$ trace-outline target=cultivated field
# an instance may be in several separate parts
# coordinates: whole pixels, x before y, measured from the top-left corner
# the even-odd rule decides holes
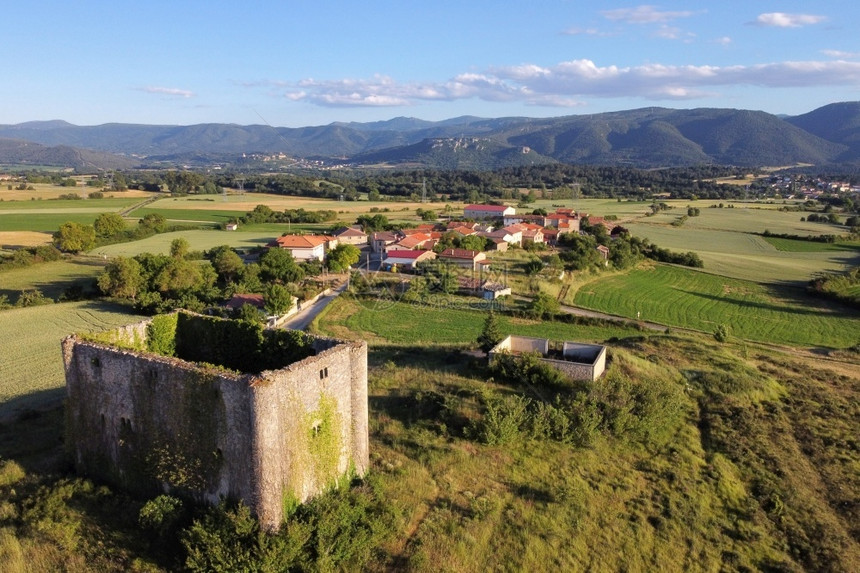
[[[488,308],[479,298],[452,297],[443,295],[436,298],[436,305],[414,304],[383,299],[355,299],[342,296],[328,306],[315,325],[322,332],[342,338],[360,338],[376,342],[411,345],[416,344],[469,346],[475,342],[482,329]],[[589,326],[532,320],[499,315],[500,329],[504,334],[519,334],[527,336],[544,337],[559,341],[570,340],[601,342],[613,337],[629,336],[640,331],[632,327],[609,325]],[[470,303],[474,309],[466,308]]]
[[[8,189],[8,184],[0,184],[0,204],[4,201],[23,201],[56,199],[62,195],[74,193],[86,198],[89,193],[103,190],[97,188],[80,185],[76,187],[65,187],[42,183],[27,184],[34,189],[19,190],[15,189]],[[126,198],[145,198],[153,194],[149,192],[136,190],[128,190],[124,191],[104,191],[105,197]],[[12,183],[13,187],[18,183]]]
[[[678,227],[640,222],[625,224],[634,236],[644,237],[661,247],[680,252],[694,251],[703,259],[705,272],[764,283],[805,283],[815,274],[822,271],[841,271],[849,264],[856,264],[860,252],[850,248],[836,250],[821,243],[803,242],[809,249],[804,251],[781,251],[763,237],[747,233],[712,229],[695,229],[686,225]]]
[[[67,259],[7,270],[0,273],[0,294],[6,294],[14,303],[20,291],[32,289],[37,289],[44,295],[55,300],[61,296],[67,288],[73,285],[89,286],[103,269],[106,261],[96,258],[77,257],[71,259]]]
[[[87,254],[108,259],[118,256],[130,257],[146,252],[168,254],[172,240],[183,237],[189,242],[191,250],[207,250],[217,246],[226,244],[236,248],[242,247],[246,248],[263,246],[285,232],[286,232],[286,223],[280,232],[265,231],[234,231],[212,230],[198,230],[178,231],[154,235],[138,241],[114,244],[98,247]]]
[[[802,346],[850,347],[860,342],[860,312],[845,306],[809,297],[802,290],[770,286],[664,265],[649,265],[626,274],[597,279],[580,287],[574,299],[578,306],[622,316],[712,332],[721,324],[728,325],[736,337],[750,340]]]
[[[87,301],[83,302],[52,304],[26,308],[5,310],[0,313],[0,413],[0,420],[28,408],[37,408],[61,398],[65,382],[60,347],[61,338],[76,332],[97,331],[137,321],[141,318],[130,313],[128,308],[107,303]]]

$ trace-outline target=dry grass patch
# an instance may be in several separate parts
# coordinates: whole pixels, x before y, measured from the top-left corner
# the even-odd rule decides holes
[[[52,234],[47,232],[25,231],[0,231],[0,247],[10,249],[14,249],[24,247],[38,246],[51,243],[52,238]]]

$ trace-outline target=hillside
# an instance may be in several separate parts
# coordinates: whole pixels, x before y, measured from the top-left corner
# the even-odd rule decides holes
[[[33,122],[0,126],[0,137],[55,147],[66,146],[170,161],[188,157],[238,156],[250,153],[284,153],[292,157],[322,159],[330,163],[408,165],[442,169],[482,169],[552,162],[604,165],[625,165],[644,168],[709,164],[750,166],[806,164],[860,163],[860,101],[829,105],[800,116],[783,118],[760,111],[706,108],[684,110],[649,108],[596,114],[539,119],[519,117],[486,119],[466,116],[437,122],[402,117],[380,122],[360,123],[354,122],[296,128],[278,128],[266,125],[205,124],[186,126],[157,126],[126,124],[106,124],[98,126],[75,126],[62,121]],[[479,138],[482,148],[464,153],[462,142]],[[9,150],[0,153],[0,163],[11,163]],[[78,151],[78,164],[88,160],[83,152]]]
[[[135,159],[121,156],[106,152],[78,148],[67,145],[46,146],[28,141],[0,138],[0,164],[22,165],[38,167],[43,166],[71,168],[81,171],[89,171],[105,169],[130,169],[138,166],[140,162]]]

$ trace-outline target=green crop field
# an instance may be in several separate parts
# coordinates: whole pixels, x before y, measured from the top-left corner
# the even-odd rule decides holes
[[[666,265],[656,265],[650,268],[635,270],[627,274],[598,279],[581,287],[575,295],[576,305],[631,318],[638,315],[643,319],[673,326],[688,327],[712,333],[719,324],[729,325],[734,335],[744,339],[793,345],[844,348],[857,344],[860,338],[860,312],[844,306],[809,297],[800,289],[769,287],[752,282],[733,279]]]
[[[818,252],[844,252],[853,253],[860,256],[860,244],[854,243],[829,243],[772,237],[763,237],[766,241],[779,251],[797,253]]]
[[[137,241],[107,245],[95,248],[88,255],[110,258],[118,256],[131,257],[145,252],[154,253],[168,254],[172,240],[182,237],[189,241],[191,250],[207,250],[220,245],[229,245],[233,247],[256,247],[263,246],[282,234],[284,231],[275,233],[266,231],[252,232],[212,230],[188,230],[159,234]]]
[[[808,243],[818,245],[817,250],[796,251],[781,251],[763,237],[743,232],[708,229],[696,229],[686,224],[680,227],[653,224],[649,221],[624,224],[634,236],[644,237],[661,247],[680,252],[694,251],[702,258],[706,272],[763,283],[805,283],[816,273],[823,271],[842,271],[846,265],[856,264],[860,258],[860,251],[850,248],[825,248],[824,244]]]
[[[144,201],[139,197],[134,198],[111,198],[72,200],[51,199],[53,200],[5,201],[0,202],[0,214],[5,214],[9,211],[32,213],[43,212],[47,211],[61,213],[84,212],[92,212],[96,213],[118,211]]]
[[[201,210],[189,209],[167,209],[148,207],[144,207],[139,209],[134,210],[132,214],[135,217],[142,218],[148,214],[158,214],[163,216],[169,221],[188,221],[218,224],[223,224],[239,218],[247,214],[244,211],[200,209]]]
[[[447,301],[458,301],[460,305],[469,300],[443,296],[437,299],[437,305],[420,305],[386,300],[358,299],[340,297],[329,306],[317,322],[317,328],[328,334],[347,338],[364,337],[377,342],[386,342],[394,344],[467,345],[474,343],[482,329],[487,310],[482,310],[483,305],[474,298],[474,310],[444,306]],[[632,327],[610,325],[590,326],[531,320],[500,315],[499,320],[501,333],[550,338],[554,340],[604,341],[612,337],[623,337],[640,332]]]
[[[24,408],[35,408],[47,401],[54,401],[62,396],[64,377],[60,344],[61,339],[71,333],[103,330],[119,325],[132,323],[142,318],[129,313],[129,309],[108,303],[87,301],[81,302],[55,304],[0,311],[0,381],[0,419]]]
[[[844,226],[801,221],[808,214],[801,212],[783,211],[767,206],[744,206],[738,205],[734,208],[711,208],[713,201],[689,202],[689,205],[700,209],[700,215],[688,218],[682,228],[697,229],[713,229],[746,233],[761,233],[767,230],[775,234],[816,235],[825,234],[844,234],[848,231]],[[638,221],[645,223],[667,225],[687,214],[686,205],[674,204],[674,208]]]
[[[104,259],[77,257],[71,259],[67,259],[7,270],[0,272],[0,294],[6,294],[14,303],[20,290],[37,289],[44,295],[55,300],[62,295],[67,288],[75,284],[82,286],[93,281],[103,269],[105,263]]]
[[[70,222],[91,225],[100,212],[68,212],[66,213],[32,213],[0,214],[0,232],[9,231],[29,231],[56,232],[63,223]]]
[[[92,224],[98,215],[105,212],[116,212],[140,202],[141,198],[109,198],[107,199],[68,200],[23,201],[8,201],[0,202],[0,232],[7,231],[31,231],[52,232],[57,230],[63,223],[72,222],[83,224]]]

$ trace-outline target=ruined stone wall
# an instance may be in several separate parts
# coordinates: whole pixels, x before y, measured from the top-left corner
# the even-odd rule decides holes
[[[549,342],[547,339],[521,336],[510,335],[493,348],[491,352],[527,353],[525,352],[537,352],[543,355],[547,354],[549,347]]]
[[[541,361],[559,370],[576,380],[595,380],[593,367],[591,365],[568,361],[542,358]]]
[[[549,352],[550,343],[548,339],[510,335],[494,347],[488,354],[491,365],[496,355],[500,353],[519,353],[536,352],[542,356],[541,361],[561,371],[574,379],[583,380],[595,380],[600,377],[605,370],[606,350],[605,346],[570,342],[564,342],[562,346],[562,355],[567,359],[561,360],[546,357]]]
[[[254,384],[254,464],[262,468],[258,517],[265,527],[275,527],[281,522],[285,507],[306,500],[313,495],[337,484],[339,478],[353,471],[362,476],[369,466],[366,367],[367,348],[365,343],[348,343],[333,347],[276,372],[267,372],[265,377]]]
[[[368,468],[367,344],[360,342],[348,342],[318,337],[310,338],[314,355],[276,370],[244,374],[209,365],[201,365],[136,349],[145,346],[148,321],[92,337],[96,341],[70,336],[62,344],[67,383],[67,446],[79,471],[145,496],[171,491],[213,503],[223,496],[244,501],[270,530],[279,527],[286,507],[301,502],[335,484],[352,470],[362,476]]]
[[[177,359],[115,348],[81,340],[73,336],[62,341],[68,394],[66,443],[79,471],[143,495],[166,491],[186,493],[202,501],[217,501],[221,495],[251,502],[255,496],[249,443],[251,422],[250,393],[246,377],[211,368],[201,368]]]

